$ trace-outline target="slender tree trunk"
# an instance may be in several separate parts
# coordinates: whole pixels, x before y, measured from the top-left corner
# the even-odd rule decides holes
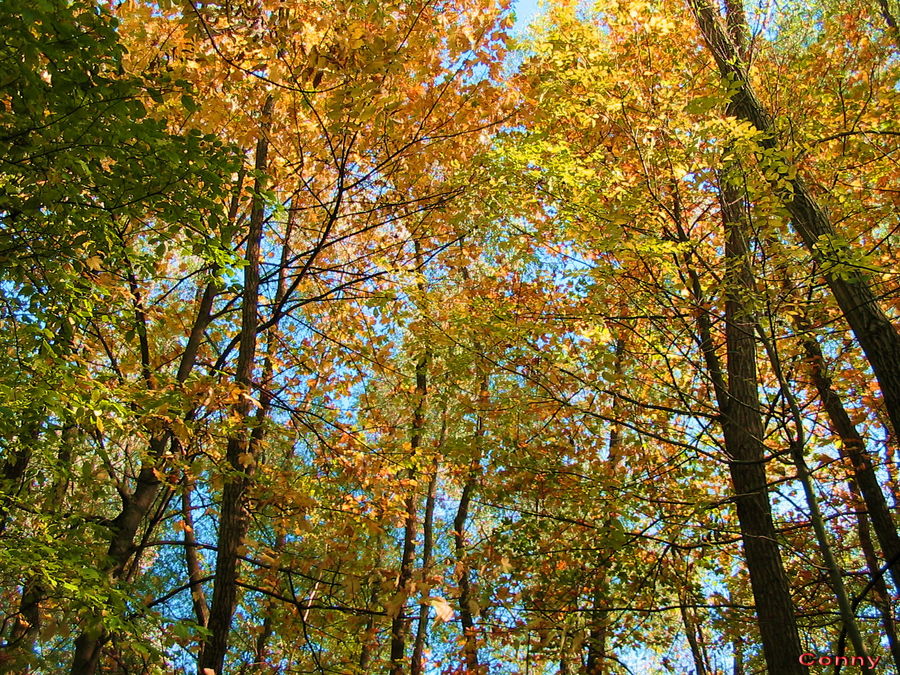
[[[438,464],[436,460],[428,486],[423,526],[422,569],[423,580],[429,575],[432,560],[434,536],[433,522],[436,498],[436,489],[438,473]],[[422,675],[424,668],[424,652],[427,634],[429,613],[429,605],[421,603],[419,607],[419,612],[410,671],[411,675]],[[446,424],[445,420],[442,426],[442,438]]]
[[[885,559],[890,561],[900,554],[900,540],[888,504],[876,475],[872,461],[865,448],[865,443],[848,414],[839,395],[832,386],[832,381],[825,368],[824,356],[817,341],[803,329],[807,327],[801,324],[799,328],[805,335],[803,344],[813,381],[828,418],[832,430],[841,440],[840,453],[851,462],[855,484],[859,488]],[[890,573],[896,588],[900,591],[900,561],[891,566]]]
[[[392,619],[391,630],[390,671],[391,675],[403,675],[407,636],[410,630],[411,618],[406,611],[406,599],[409,593],[409,584],[412,578],[415,553],[415,539],[418,521],[418,497],[412,487],[405,503],[406,517],[400,567],[396,589],[401,601],[396,614]],[[410,448],[414,458],[422,442],[424,428],[428,386],[427,371],[430,358],[429,351],[426,347],[415,366],[416,392],[417,403],[413,414]],[[411,479],[415,477],[417,469],[413,468],[409,471]]]
[[[204,628],[208,625],[209,617],[209,611],[202,581],[203,576],[194,528],[194,524],[191,500],[191,494],[193,490],[193,481],[185,477],[182,493],[182,514],[185,544],[184,549],[186,567],[187,567],[191,598],[197,624]]]
[[[594,589],[591,600],[591,610],[588,629],[586,668],[586,675],[603,675],[607,672],[608,650],[607,642],[609,630],[607,609],[609,604],[607,565],[610,559],[606,554],[597,557],[597,568],[595,574]],[[621,433],[618,425],[613,424],[609,434],[607,463],[611,474],[616,475],[621,451]],[[625,341],[620,337],[615,344],[614,376],[618,379],[623,371]],[[611,516],[604,520],[601,531],[609,531],[612,527],[613,517]],[[617,417],[618,397],[613,397],[611,406],[613,419]]]
[[[0,471],[0,537],[4,534],[9,522],[9,512],[15,498],[20,492],[23,486],[22,481],[31,458],[33,448],[39,437],[39,426],[37,422],[32,422],[27,425],[17,439],[18,448],[6,458]]]
[[[871,534],[871,530],[868,519],[863,511],[864,505],[858,488],[854,479],[851,476],[848,480],[848,487],[853,497],[856,513],[857,527],[860,543],[873,585],[872,595],[874,596],[873,604],[878,608],[881,618],[882,624],[896,670],[900,674],[900,643],[897,636],[896,625],[893,617],[891,597],[883,576],[879,574],[880,567]]]
[[[843,574],[833,554],[829,541],[824,520],[815,491],[812,475],[805,461],[805,435],[802,416],[793,394],[790,390],[781,370],[780,364],[773,348],[767,346],[769,357],[781,388],[781,392],[790,407],[794,423],[794,434],[788,440],[797,474],[797,479],[803,487],[810,514],[810,520],[830,583],[837,599],[839,610],[844,628],[858,656],[866,660],[860,668],[865,675],[872,675],[873,671],[868,665],[868,655],[843,580]]]
[[[733,664],[733,675],[745,675],[744,660],[743,648],[744,644],[742,640],[740,638],[732,640]]]
[[[881,389],[885,406],[895,434],[900,428],[900,335],[878,303],[867,274],[852,265],[840,265],[850,252],[849,246],[839,243],[833,226],[825,212],[814,198],[803,179],[798,175],[792,178],[780,176],[771,183],[773,193],[783,202],[791,216],[791,222],[807,250],[823,269],[826,282],[870,364]],[[778,150],[777,141],[773,134],[771,117],[757,97],[749,81],[746,64],[739,47],[723,28],[720,17],[707,0],[690,0],[698,24],[722,77],[738,87],[728,107],[736,117],[751,124],[765,136],[760,145],[767,151]]]
[[[145,519],[158,494],[161,483],[156,477],[155,470],[160,458],[173,439],[169,433],[152,436],[149,442],[149,458],[141,466],[133,492],[123,497],[123,508],[114,520],[107,555],[106,571],[113,580],[120,577],[135,549],[134,539],[141,524]],[[176,376],[176,382],[184,383],[192,371],[210,319],[215,295],[215,284],[209,281],[204,291]],[[70,669],[70,675],[93,675],[99,662],[100,650],[107,637],[103,631],[89,629],[84,631],[76,638],[72,665]],[[231,223],[236,217],[244,172],[240,170],[229,216]]]
[[[368,614],[365,627],[362,633],[359,656],[357,661],[358,673],[364,674],[369,672],[372,658],[372,648],[375,641],[377,628],[375,623],[376,615],[375,612]],[[374,578],[370,583],[370,591],[367,609],[371,609],[379,605],[380,585]],[[375,539],[375,543],[378,553],[373,569],[378,569],[381,565],[383,550],[381,533]]]
[[[896,49],[900,49],[900,27],[894,14],[892,12],[888,0],[877,0],[879,10]]]
[[[707,672],[701,647],[698,641],[697,630],[697,626],[689,614],[688,608],[685,605],[689,600],[685,594],[680,602],[680,612],[685,632],[689,645],[694,663],[696,675],[706,675]]]
[[[433,524],[439,468],[439,454],[445,445],[447,430],[447,408],[445,399],[441,416],[441,426],[436,449],[436,454],[432,473],[428,488],[423,526],[422,574],[426,584],[431,569],[434,541],[434,529]],[[411,670],[411,675],[421,675],[424,671],[424,651],[428,632],[429,606],[424,603],[420,603],[419,614]]]
[[[465,532],[472,495],[477,486],[477,476],[481,465],[477,468],[470,468],[469,477],[463,489],[454,521],[454,535],[456,559],[458,567],[460,620],[464,638],[463,653],[467,673],[480,673],[477,637],[472,608],[472,592],[466,550],[466,541]]]
[[[466,532],[469,510],[473,494],[477,487],[480,474],[485,430],[484,417],[488,408],[489,385],[487,373],[482,370],[479,386],[477,422],[473,442],[475,455],[471,461],[454,520],[454,540],[459,588],[459,603],[460,621],[463,632],[463,655],[467,673],[477,674],[481,672],[479,658],[477,629],[475,625],[473,608],[474,600],[471,585],[467,552]],[[476,340],[476,349],[480,351]]]
[[[233,615],[237,605],[238,553],[249,527],[246,497],[255,470],[256,456],[261,438],[262,418],[257,414],[255,428],[251,431],[245,426],[229,438],[226,450],[227,467],[235,473],[226,478],[223,488],[218,533],[215,579],[208,623],[209,635],[202,647],[199,660],[199,673],[207,675],[206,669],[217,675],[222,674],[229,640]],[[245,390],[241,400],[235,407],[235,413],[248,425],[254,405],[250,397],[253,384],[253,367],[256,357],[258,326],[260,252],[265,218],[262,191],[267,168],[268,138],[273,102],[270,95],[263,107],[263,127],[256,146],[255,159],[256,176],[245,255],[244,280],[242,295],[241,328],[235,380]]]

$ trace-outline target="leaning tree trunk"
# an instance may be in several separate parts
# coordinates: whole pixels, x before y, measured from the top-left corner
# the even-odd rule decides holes
[[[823,353],[817,341],[803,329],[809,328],[801,323],[799,327],[806,335],[802,342],[816,390],[827,416],[831,429],[841,440],[840,454],[851,463],[855,485],[859,488],[885,560],[897,560],[900,555],[900,539],[890,509],[875,472],[872,460],[865,448],[865,443],[845,408],[839,394],[833,388],[831,378],[827,372]],[[900,562],[895,562],[889,569],[895,587],[900,591]]]
[[[827,284],[871,366],[882,392],[884,402],[894,433],[900,431],[900,336],[876,299],[868,276],[860,268],[840,263],[851,257],[852,251],[836,237],[833,225],[803,179],[796,172],[796,167],[790,167],[787,177],[778,174],[771,182],[772,191],[784,204],[791,216],[791,222],[805,247],[822,268]],[[690,0],[691,6],[708,48],[714,59],[722,77],[736,88],[728,107],[734,116],[750,124],[764,135],[760,145],[768,154],[770,163],[779,147],[774,134],[771,117],[757,97],[750,83],[745,59],[739,45],[725,30],[720,17],[707,0]],[[735,8],[729,7],[729,12],[738,11],[734,1]]]

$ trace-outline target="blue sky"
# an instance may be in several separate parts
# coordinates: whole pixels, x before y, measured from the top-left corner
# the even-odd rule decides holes
[[[539,0],[514,0],[513,7],[516,14],[516,28],[521,30],[525,28],[530,22],[539,12],[538,3]]]

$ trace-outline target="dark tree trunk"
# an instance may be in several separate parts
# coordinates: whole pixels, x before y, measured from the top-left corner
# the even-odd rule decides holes
[[[391,675],[403,675],[407,636],[410,630],[411,618],[406,611],[406,601],[412,576],[415,553],[415,539],[418,521],[418,497],[412,489],[405,502],[406,518],[402,551],[396,593],[402,598],[396,614],[392,619],[391,629],[390,670]],[[413,455],[417,453],[423,438],[428,383],[427,372],[430,355],[427,347],[416,364],[415,372],[417,401],[413,415],[410,447]],[[416,469],[410,469],[410,478],[415,477]]]
[[[472,607],[474,598],[472,592],[467,552],[466,531],[469,511],[473,494],[477,487],[481,468],[481,460],[485,430],[484,419],[488,407],[489,386],[487,374],[483,372],[479,383],[478,410],[475,433],[473,441],[475,456],[470,465],[466,482],[464,485],[454,520],[454,540],[456,560],[459,572],[459,602],[460,622],[463,633],[463,656],[466,667],[466,672],[476,674],[481,673],[480,666],[477,630]]]
[[[896,627],[892,611],[891,597],[882,574],[879,574],[880,568],[871,534],[871,529],[865,514],[861,509],[863,505],[859,490],[854,479],[850,477],[847,484],[853,496],[856,510],[857,527],[860,543],[869,572],[870,579],[873,585],[872,591],[873,603],[878,609],[882,620],[882,624],[896,670],[900,674],[900,643],[897,636]]]
[[[433,524],[436,499],[436,490],[438,474],[438,464],[436,460],[428,486],[423,526],[422,567],[423,578],[427,577],[431,569],[434,538],[434,529]],[[421,602],[419,609],[419,613],[410,671],[410,675],[421,675],[424,670],[424,652],[428,628],[429,606]],[[441,441],[439,447],[443,444],[443,439],[446,425],[445,419],[442,425]]]
[[[832,430],[841,440],[841,454],[849,460],[853,469],[854,480],[860,491],[885,559],[892,560],[900,556],[900,540],[890,510],[876,474],[871,459],[865,449],[865,443],[848,414],[838,393],[833,389],[831,379],[825,368],[824,356],[818,343],[813,337],[809,336],[802,340],[811,372],[812,379],[829,420]],[[890,567],[890,573],[896,588],[900,591],[900,561]]]
[[[255,158],[256,177],[245,254],[244,281],[242,293],[241,328],[235,380],[244,390],[242,399],[235,407],[236,414],[245,422],[245,426],[228,439],[226,458],[229,467],[234,473],[225,480],[219,517],[215,579],[208,623],[209,634],[201,649],[198,669],[202,674],[206,668],[217,675],[222,675],[238,593],[238,553],[249,528],[246,494],[252,480],[265,410],[256,416],[256,427],[251,431],[249,427],[253,405],[250,396],[253,384],[253,367],[256,357],[258,332],[259,282],[260,252],[265,218],[262,191],[267,167],[268,137],[273,101],[269,96],[263,108],[263,128],[256,145]]]
[[[834,228],[824,210],[813,197],[802,177],[784,178],[780,176],[771,183],[773,193],[782,200],[791,216],[791,221],[803,244],[823,270],[827,284],[870,364],[881,389],[885,407],[895,434],[900,428],[900,336],[879,304],[873,291],[868,276],[858,267],[840,264],[852,251],[836,239]],[[729,105],[730,113],[751,124],[765,135],[761,145],[767,150],[778,150],[777,142],[772,133],[771,117],[757,97],[749,81],[745,61],[739,47],[723,28],[720,17],[707,0],[691,0],[694,13],[707,45],[723,78],[736,84],[737,89]]]
[[[770,672],[801,675],[807,670],[798,662],[802,651],[787,578],[785,574],[770,505],[765,464],[764,428],[759,406],[756,358],[755,322],[743,300],[754,292],[754,283],[749,264],[750,253],[746,238],[747,226],[742,195],[732,182],[733,176],[724,175],[720,181],[721,207],[725,229],[726,293],[725,314],[726,318],[727,390],[717,394],[729,467],[735,494],[735,501],[766,662]]]

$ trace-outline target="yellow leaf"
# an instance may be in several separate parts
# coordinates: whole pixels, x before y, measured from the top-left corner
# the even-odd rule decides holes
[[[443,622],[449,622],[454,616],[454,611],[449,604],[444,598],[437,596],[428,597],[427,604],[435,608],[437,618]]]

